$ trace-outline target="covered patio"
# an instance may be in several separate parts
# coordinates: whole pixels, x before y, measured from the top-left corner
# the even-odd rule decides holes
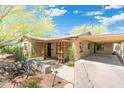
[[[60,62],[58,63],[62,63],[65,62],[66,58],[66,52],[68,48],[70,45],[70,44],[69,40],[41,40],[33,39],[32,42],[33,52],[33,56],[36,57],[42,57],[42,59],[53,58],[51,59],[56,59]]]

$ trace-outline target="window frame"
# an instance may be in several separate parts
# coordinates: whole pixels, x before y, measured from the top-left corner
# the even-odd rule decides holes
[[[84,52],[83,51],[83,43],[82,42],[78,43],[80,44],[80,53]]]

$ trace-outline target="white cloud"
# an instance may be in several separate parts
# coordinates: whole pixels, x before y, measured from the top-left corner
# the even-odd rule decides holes
[[[47,5],[50,7],[55,7],[55,5]]]
[[[124,13],[120,13],[122,14],[115,15],[111,17],[106,17],[96,16],[94,17],[99,20],[97,21],[101,23],[104,25],[108,25],[116,23],[116,22],[124,20]]]
[[[124,31],[124,26],[119,26],[118,25],[117,30]]]
[[[87,16],[91,16],[98,15],[104,14],[100,11],[90,11],[86,13]]]
[[[119,11],[119,13],[123,13],[123,11]]]
[[[115,29],[113,30],[108,30],[107,32],[111,34],[124,33],[124,26],[118,26],[113,28]]]
[[[64,9],[66,7],[61,7],[61,9]]]
[[[72,12],[75,14],[78,14],[79,12],[80,11],[76,10]]]
[[[67,11],[68,10],[56,8],[53,9],[52,7],[49,11],[50,16],[59,16],[64,15]]]
[[[124,26],[122,27],[123,26],[118,26],[113,29],[115,30],[110,31],[112,30],[107,31],[113,34],[120,33],[124,33]]]
[[[105,17],[99,16],[95,16],[96,19],[101,20],[107,18]]]
[[[119,9],[123,7],[124,7],[124,6],[120,5],[109,5],[107,6],[106,6],[103,8],[107,10],[112,9]]]

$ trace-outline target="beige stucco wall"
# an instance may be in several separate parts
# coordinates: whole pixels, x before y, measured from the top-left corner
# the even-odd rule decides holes
[[[41,55],[41,50],[42,46],[41,48],[41,43],[35,43],[37,42],[33,43],[32,48],[33,46],[35,56],[38,57],[42,56]]]
[[[27,57],[31,57],[31,50],[32,52],[31,47],[31,42],[28,41],[28,40],[24,40],[26,41],[23,41],[21,47],[22,45],[23,50],[23,54]],[[27,49],[24,48],[26,47]],[[26,46],[25,45],[26,43]]]
[[[97,50],[95,47],[96,53],[108,54],[111,54],[113,51],[113,43],[104,43],[103,45],[104,49],[100,51],[97,51]]]
[[[90,42],[84,41],[82,41],[83,45],[83,52],[80,53],[80,58],[85,58],[85,57],[93,55],[94,49],[94,44]],[[90,49],[88,49],[88,44],[90,44]]]
[[[74,38],[73,40],[72,38],[72,46],[75,50],[75,54],[76,60],[80,59],[81,58],[87,57],[88,56],[93,55],[94,49],[94,44],[90,42],[85,41]],[[82,49],[83,48],[82,50],[84,51],[80,52],[80,41],[83,45]],[[90,44],[90,49],[88,49],[88,44]]]

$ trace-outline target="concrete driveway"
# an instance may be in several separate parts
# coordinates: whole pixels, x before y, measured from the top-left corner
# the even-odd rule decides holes
[[[104,88],[111,88],[124,87],[124,68],[118,59],[115,55],[93,55],[95,56],[88,57],[85,59],[78,60],[75,65],[75,84],[74,86],[78,88],[82,88],[85,87],[89,88],[93,87]]]

